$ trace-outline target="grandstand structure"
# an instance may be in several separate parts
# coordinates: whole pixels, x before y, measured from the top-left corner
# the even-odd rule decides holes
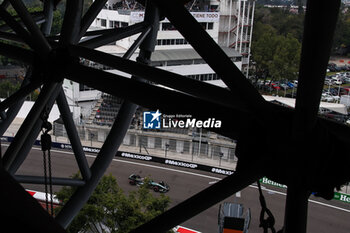
[[[49,36],[54,8],[60,0],[44,0],[42,12],[30,13],[22,0],[5,0],[0,3],[0,54],[19,61],[29,67],[21,89],[0,103],[1,118],[0,131],[2,135],[11,123],[27,95],[40,86],[41,91],[37,100],[1,159],[0,172],[0,184],[7,191],[0,194],[2,228],[18,232],[63,232],[88,199],[111,162],[123,141],[137,108],[136,104],[149,109],[158,109],[167,114],[191,114],[199,119],[214,117],[222,120],[222,128],[212,129],[216,133],[237,141],[236,153],[238,164],[235,172],[132,231],[137,232],[164,232],[194,216],[265,176],[277,182],[288,186],[283,233],[306,232],[308,197],[313,192],[326,199],[333,198],[334,189],[350,180],[348,168],[350,157],[346,153],[350,140],[350,131],[347,126],[322,118],[317,115],[334,32],[341,0],[308,1],[307,6],[295,109],[286,108],[266,101],[250,83],[229,57],[203,27],[184,6],[189,1],[137,0],[145,9],[143,21],[120,28],[86,31],[104,6],[107,0],[96,0],[83,15],[83,0],[68,0],[61,32],[58,36]],[[47,133],[50,129],[46,117],[56,100],[83,179],[66,179],[52,177],[52,185],[77,185],[76,191],[55,218],[49,215],[20,185],[16,177],[16,172],[24,161],[41,130]],[[123,99],[120,109],[100,151],[90,167],[87,162],[62,83],[65,78]],[[163,17],[167,18],[222,80],[228,88],[222,88],[161,69],[150,66],[151,55],[156,47],[159,24]],[[122,58],[96,50],[100,46],[136,34],[140,34]],[[85,65],[83,59],[130,74],[131,78]],[[43,183],[43,177],[28,176],[25,180],[30,183]],[[276,136],[274,125],[283,125],[288,128]],[[261,223],[266,231],[271,225],[271,218]],[[139,46],[137,61],[128,60]],[[11,4],[17,15],[10,14],[8,10]],[[288,150],[284,150],[287,145],[294,145]]]
[[[112,126],[113,123],[117,115],[122,103],[121,100],[112,96],[107,94],[103,94],[102,97],[102,101],[100,107],[96,110],[96,114],[94,120],[93,118],[93,123],[99,125],[103,125]]]

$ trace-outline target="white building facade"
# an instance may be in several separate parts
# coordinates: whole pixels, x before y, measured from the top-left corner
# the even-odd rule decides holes
[[[207,32],[222,48],[240,70],[247,71],[248,69],[250,53],[250,47],[254,16],[255,0],[194,0],[185,5],[195,19],[200,23]],[[189,43],[184,38],[167,19],[163,19],[160,23],[157,39],[156,49],[151,58],[153,66],[199,80],[208,82],[221,79],[215,73],[193,49]],[[92,24],[89,30],[118,28],[129,26],[143,21],[144,15],[144,7],[134,0],[108,0],[105,6],[98,15]],[[74,118],[79,119],[78,112],[84,117],[88,117],[100,96],[99,92],[88,87],[74,83],[68,82],[64,87],[71,106],[82,106],[81,111],[75,111]],[[136,39],[138,34],[118,41],[109,45],[98,48],[102,51],[119,56],[123,55]],[[134,61],[138,54],[138,50],[130,59]],[[118,71],[109,70],[109,72],[126,75]]]

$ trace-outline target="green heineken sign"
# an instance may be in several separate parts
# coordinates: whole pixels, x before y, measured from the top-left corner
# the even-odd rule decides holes
[[[283,188],[287,188],[287,186],[282,184],[280,184],[269,179],[265,177],[261,179],[260,178],[260,183],[267,184],[277,187]]]
[[[333,199],[341,201],[346,203],[350,203],[350,195],[342,193],[335,192],[334,194],[334,198]]]
[[[332,199],[340,201],[347,203],[350,203],[350,195],[342,193],[334,192],[334,198]],[[280,184],[269,179],[265,177],[261,179],[260,178],[260,183],[265,184],[271,185],[277,187],[283,188],[287,188],[287,186],[282,184]]]

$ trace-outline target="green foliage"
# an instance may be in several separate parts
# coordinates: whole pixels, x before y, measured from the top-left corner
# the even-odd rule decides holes
[[[51,33],[49,34],[54,35],[55,35],[60,33],[63,21],[63,19],[61,11],[57,10],[55,10],[53,16],[53,20],[52,24]]]
[[[116,233],[128,232],[145,222],[164,212],[168,207],[170,203],[170,198],[161,193],[159,197],[154,197],[150,190],[144,185],[138,188],[138,190],[131,192],[127,195],[124,193],[118,185],[116,179],[111,175],[103,177],[93,193],[87,203],[75,218],[69,227],[68,232],[73,233],[90,231],[95,232],[103,226],[107,227],[111,232]],[[64,187],[56,194],[57,198],[61,200],[65,203],[69,200],[70,196],[75,192],[76,188],[68,187]],[[78,178],[77,174],[73,177]],[[145,185],[149,182],[145,181]]]
[[[256,67],[257,71],[261,73],[265,73],[267,76],[271,75],[274,80],[286,79],[290,80],[295,78],[298,71],[300,59],[301,44],[294,37],[290,35],[284,36],[276,34],[275,30],[266,26],[264,26],[266,29],[259,39],[253,42],[252,50],[253,58],[256,63]]]
[[[261,5],[257,5],[255,13],[254,21],[254,28],[253,37],[255,41],[264,33],[259,28],[258,23],[270,26],[276,30],[277,35],[281,35],[285,36],[290,35],[295,38],[301,43],[302,42],[303,30],[304,12],[302,11],[298,14],[294,14],[282,9],[276,8],[268,8]],[[345,51],[349,52],[350,42],[350,8],[345,8],[343,4],[339,14],[333,41],[332,50],[332,54],[341,53]],[[302,5],[306,5],[303,2]],[[349,48],[346,50],[344,48]],[[343,49],[344,51],[340,51]]]
[[[12,95],[13,94],[20,88],[21,84],[20,82],[16,82],[8,80],[1,80],[0,83],[0,98],[6,98]],[[37,98],[39,94],[39,92],[37,91],[35,91],[30,94],[30,97],[28,97],[31,101],[35,101]]]
[[[1,98],[5,98],[11,95],[16,91],[19,89],[20,85],[21,84],[17,83],[15,84],[7,80],[5,80],[0,82],[0,96]]]
[[[277,34],[280,35],[286,36],[290,34],[300,42],[302,41],[303,28],[304,14],[294,14],[282,9],[277,8],[273,8],[257,7],[255,14],[254,23],[254,33],[253,35],[257,38],[261,37],[261,33],[257,27],[258,22],[262,24],[268,25],[275,29]]]
[[[297,74],[299,66],[300,58],[301,46],[297,39],[293,38],[290,34],[286,37],[282,36],[278,36],[277,39],[276,47],[274,56],[269,68],[271,75],[273,78],[278,80],[283,79],[291,80],[297,78]]]
[[[296,78],[297,72],[299,67],[301,46],[302,32],[303,28],[302,23],[304,17],[303,14],[295,15],[285,11],[275,8],[271,9],[267,8],[258,8],[255,20],[252,45],[252,53],[253,59],[256,63],[256,74],[261,77],[273,76],[271,78],[275,80],[286,79],[290,80]]]
[[[257,68],[259,71],[263,71],[268,70],[270,66],[274,56],[276,47],[277,37],[276,31],[272,26],[265,24],[259,23],[259,21],[256,25],[258,32],[261,33],[257,39],[255,38],[252,44],[252,53],[253,57],[257,64],[256,63]]]
[[[345,12],[347,13],[343,13],[339,14],[339,18],[338,19],[334,36],[333,41],[332,52],[334,53],[338,51],[340,49],[345,47],[350,46],[350,12]]]

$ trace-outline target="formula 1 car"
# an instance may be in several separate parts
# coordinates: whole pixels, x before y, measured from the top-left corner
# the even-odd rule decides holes
[[[158,183],[150,179],[148,181],[147,187],[152,189],[156,192],[167,193],[170,189],[169,185],[162,181]],[[144,184],[145,178],[140,177],[140,176],[135,174],[131,174],[128,179],[129,179],[129,184],[139,186]]]

